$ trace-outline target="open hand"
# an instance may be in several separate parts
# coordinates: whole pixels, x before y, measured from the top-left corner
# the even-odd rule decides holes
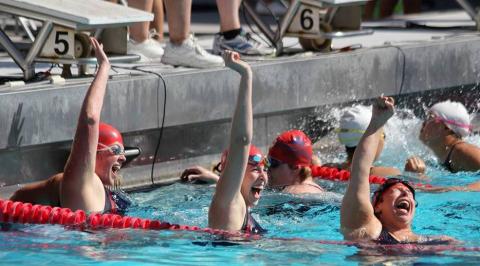
[[[103,50],[103,44],[100,44],[94,37],[90,37],[90,41],[95,53],[96,59],[97,57],[97,62],[100,66],[103,65],[110,65],[108,58]]]
[[[219,179],[219,176],[212,172],[200,166],[196,166],[189,168],[185,169],[181,176],[181,180],[185,182],[201,181],[209,183],[217,183]]]
[[[223,55],[223,57],[226,66],[236,71],[241,74],[245,73],[246,72],[251,71],[249,64],[245,62],[240,59],[240,55],[236,52],[230,51],[231,50],[226,50]]]

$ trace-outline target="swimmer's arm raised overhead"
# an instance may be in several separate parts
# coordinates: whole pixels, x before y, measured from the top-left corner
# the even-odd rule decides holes
[[[227,230],[240,230],[242,226],[247,209],[245,202],[241,194],[241,186],[246,170],[248,160],[249,150],[253,134],[252,95],[252,72],[250,66],[246,63],[240,60],[238,53],[226,51],[224,55],[225,65],[239,73],[241,78],[237,101],[232,121],[229,146],[229,151],[225,167],[217,184],[215,193],[213,197],[209,212],[209,227]]]
[[[346,240],[369,240],[377,238],[382,228],[381,222],[375,217],[373,207],[370,201],[370,188],[369,179],[370,169],[374,161],[377,148],[382,127],[394,113],[394,103],[393,98],[387,97],[380,97],[373,106],[373,112],[371,121],[356,149],[353,158],[351,176],[341,207],[341,230]]]
[[[104,196],[103,185],[100,179],[95,175],[95,165],[96,155],[99,133],[100,116],[102,108],[110,66],[108,59],[103,50],[103,46],[95,39],[91,37],[91,43],[94,49],[99,68],[94,79],[87,92],[81,108],[77,126],[70,155],[64,169],[64,177],[61,186],[60,198],[63,207],[68,207],[74,209],[83,209],[89,211],[102,211],[104,206],[104,201],[94,200]]]

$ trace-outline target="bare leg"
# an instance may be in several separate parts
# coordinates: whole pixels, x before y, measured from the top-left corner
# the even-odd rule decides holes
[[[220,17],[220,31],[223,32],[231,30],[239,29],[241,27],[239,15],[239,11],[241,0],[218,0],[216,1]]]
[[[148,39],[149,35],[149,22],[138,22],[140,23],[135,23],[131,26],[130,27],[130,38],[137,42],[142,42]],[[128,2],[130,7],[142,10],[148,12],[152,12],[153,4],[153,0],[129,0]]]
[[[153,5],[154,20],[150,23],[150,28],[154,28],[157,33],[153,38],[154,38],[158,41],[163,41],[163,35],[164,31],[163,27],[164,23],[164,15],[163,4],[163,0],[154,0]]]
[[[176,45],[179,45],[183,43],[183,41],[187,39],[190,33],[191,8],[192,2],[191,0],[165,0],[165,2],[167,13],[167,17],[169,28],[169,32],[170,42]]]

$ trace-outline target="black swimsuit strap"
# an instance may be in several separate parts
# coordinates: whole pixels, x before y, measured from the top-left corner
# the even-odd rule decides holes
[[[452,145],[443,164],[447,170],[448,170],[452,172],[455,170],[452,167],[452,162],[451,158],[453,151],[458,144],[463,143],[463,141],[459,141]]]

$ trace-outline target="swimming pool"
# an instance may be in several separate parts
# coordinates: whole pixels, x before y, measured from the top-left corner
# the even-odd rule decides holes
[[[37,225],[27,226],[19,225],[0,234],[0,255],[3,264],[32,265],[45,265],[60,264],[64,265],[83,264],[109,265],[116,264],[141,265],[190,265],[223,264],[241,265],[316,264],[347,264],[391,262],[395,264],[440,263],[477,264],[480,258],[480,252],[446,252],[441,255],[389,256],[360,256],[356,247],[319,243],[315,240],[343,240],[339,230],[339,211],[341,196],[345,188],[344,184],[320,181],[322,185],[335,192],[319,197],[296,197],[270,192],[265,192],[259,205],[253,212],[255,217],[269,232],[263,239],[254,241],[226,242],[218,241],[210,235],[190,232],[128,230],[103,230],[88,232],[65,229],[60,226]],[[440,194],[418,193],[417,199],[419,203],[413,226],[414,231],[421,234],[443,234],[452,236],[464,242],[464,246],[480,246],[480,193],[451,192]],[[168,221],[172,223],[207,226],[207,214],[213,187],[178,183],[148,192],[131,194],[139,205],[127,213],[128,215]],[[381,162],[402,168],[407,155],[417,154],[425,158],[429,166],[435,165],[435,160],[426,148],[422,146],[416,138],[421,122],[407,113],[404,119],[394,118],[386,128],[387,142]],[[474,174],[451,174],[440,168],[429,167],[428,175],[436,177],[431,183],[445,185],[467,184],[479,178]],[[472,136],[467,140],[480,145],[480,136]],[[301,238],[291,242],[277,238]],[[320,155],[324,162],[332,156]]]

